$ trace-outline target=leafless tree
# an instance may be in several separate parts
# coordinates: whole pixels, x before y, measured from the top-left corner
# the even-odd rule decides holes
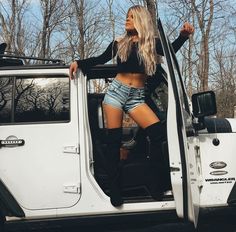
[[[26,96],[25,97],[25,101],[27,104],[27,106],[30,106],[33,110],[34,111],[38,111],[41,107],[42,109],[43,102],[42,100],[46,93],[44,89],[39,86],[36,85],[34,88],[29,89],[29,90]]]
[[[11,78],[1,78],[0,81],[0,111],[2,111],[5,107],[9,99],[10,91],[11,93]]]
[[[221,116],[225,105],[229,106],[229,110],[225,110],[225,115],[232,116],[233,106],[228,104],[225,99],[229,96],[228,91],[230,87],[230,93],[234,93],[232,81],[235,76],[234,70],[229,68],[231,62],[232,53],[235,49],[236,34],[235,33],[235,6],[233,1],[207,0],[159,0],[159,10],[165,9],[165,12],[170,12],[165,14],[166,19],[164,19],[168,34],[173,38],[177,36],[177,28],[186,21],[191,22],[195,28],[195,33],[178,53],[178,59],[181,65],[183,75],[188,92],[190,96],[197,91],[203,91],[209,89],[215,90],[217,94],[217,101],[219,112],[219,116]],[[219,56],[221,47],[227,48],[221,54],[225,56]],[[227,70],[227,74],[221,75],[223,70]],[[224,93],[226,97],[223,97]]]
[[[112,34],[112,38],[115,39],[115,19],[112,7],[113,5],[114,0],[106,0],[108,6],[109,14],[109,19],[111,26]]]
[[[155,30],[156,30],[156,35],[157,33],[157,19],[158,15],[157,4],[157,0],[145,0],[145,3],[152,17]]]
[[[194,92],[193,84],[198,91],[208,90],[209,86],[208,84],[209,80],[209,69],[210,65],[209,61],[212,50],[212,42],[216,40],[219,32],[215,26],[220,21],[217,19],[221,18],[221,14],[223,13],[223,6],[221,1],[217,0],[174,0],[160,0],[166,3],[170,7],[171,13],[171,18],[176,21],[173,25],[179,24],[179,25],[184,23],[184,21],[189,21],[194,25],[195,29],[195,33],[193,37],[190,37],[188,47],[183,60],[187,81],[187,85],[190,95]],[[168,29],[171,28],[170,23]]]
[[[223,46],[219,48],[218,47],[216,51],[215,49],[214,59],[214,63],[215,63],[214,67],[216,68],[212,74],[212,87],[215,92],[217,97],[217,101],[218,117],[234,117],[234,107],[236,104],[236,97],[235,99],[236,91],[236,50],[231,51],[227,51],[227,50],[228,49]]]
[[[44,97],[44,104],[48,110],[49,112],[49,114],[51,114],[55,113],[57,108],[60,103],[60,98],[62,94],[62,86],[58,85],[54,85],[51,87],[51,91],[50,88],[47,93]]]
[[[24,21],[25,13],[27,12],[29,5],[29,0],[10,0],[12,1],[4,2],[0,2],[0,23],[2,36],[3,40],[7,43],[8,47],[7,49],[20,55],[24,54],[24,53],[26,49],[25,45],[27,40],[27,26]]]
[[[71,11],[71,15],[72,13],[70,28],[71,31],[69,36],[70,46],[74,47],[71,49],[73,52],[72,57],[75,57],[83,59],[94,55],[102,51],[105,48],[102,45],[105,40],[106,42],[109,21],[105,19],[105,9],[99,8],[99,1],[72,0]],[[74,23],[72,22],[74,18]],[[78,33],[75,32],[78,31]]]
[[[30,82],[26,82],[24,79],[20,79],[16,80],[15,78],[14,82],[15,80],[15,86],[16,86],[15,90],[14,107],[14,112],[16,111],[17,107],[18,107],[20,102],[23,98],[24,95],[27,94],[28,91],[32,88],[34,88],[34,82],[32,79]]]
[[[64,1],[65,0],[40,0],[43,21],[40,39],[41,47],[40,56],[43,58],[47,58],[51,56],[50,51],[52,48],[51,44],[50,44],[53,33],[56,29],[64,20],[67,16],[66,11],[67,13],[67,7]]]
[[[213,18],[214,12],[214,7],[215,5],[213,0],[202,0],[200,4],[195,1],[197,0],[191,0],[191,4],[194,10],[194,12],[196,16],[198,24],[201,34],[200,50],[199,54],[198,74],[200,81],[200,91],[204,91],[208,90],[208,86],[209,66],[209,46],[210,34],[212,27]]]

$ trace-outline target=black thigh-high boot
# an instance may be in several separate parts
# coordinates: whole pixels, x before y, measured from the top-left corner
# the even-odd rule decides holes
[[[150,141],[150,150],[149,155],[150,167],[149,172],[150,170],[150,174],[148,182],[149,186],[149,190],[152,197],[156,200],[161,200],[163,196],[164,188],[166,177],[169,173],[168,174],[169,170],[167,167],[166,160],[163,151],[162,147],[162,143],[167,140],[166,132],[166,128],[165,124],[159,122],[151,125],[146,128],[145,129]]]
[[[110,190],[110,200],[112,205],[116,207],[122,205],[123,201],[121,193],[121,183],[120,176],[121,168],[120,155],[120,151],[122,136],[122,128],[116,128],[112,129],[107,129],[107,152],[108,170]]]

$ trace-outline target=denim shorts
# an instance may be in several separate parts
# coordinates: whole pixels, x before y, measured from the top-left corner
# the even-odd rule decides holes
[[[118,108],[122,110],[126,113],[130,112],[132,110],[138,106],[145,103],[145,92],[144,87],[134,87],[126,85],[115,79],[114,79],[110,85],[109,86],[104,98],[103,103],[106,104],[110,105],[116,108]]]

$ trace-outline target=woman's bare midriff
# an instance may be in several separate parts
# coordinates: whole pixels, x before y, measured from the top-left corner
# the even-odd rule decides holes
[[[139,73],[118,73],[116,77],[117,81],[118,80],[126,85],[127,85],[139,88],[140,87],[144,87],[146,79],[147,76],[145,74]]]

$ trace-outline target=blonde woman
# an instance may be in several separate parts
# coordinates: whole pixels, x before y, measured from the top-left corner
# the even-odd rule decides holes
[[[120,150],[122,134],[122,123],[123,111],[128,114],[139,126],[145,130],[151,141],[150,164],[150,173],[155,178],[155,183],[150,183],[150,192],[154,199],[158,200],[161,196],[162,189],[158,189],[161,181],[161,168],[156,171],[156,166],[152,167],[153,160],[160,163],[157,165],[161,167],[161,159],[155,157],[161,157],[160,140],[163,136],[163,127],[158,117],[145,102],[144,89],[145,82],[148,76],[152,76],[156,73],[157,59],[157,54],[163,55],[161,44],[159,39],[155,38],[152,19],[148,10],[144,6],[134,5],[128,11],[125,26],[126,32],[124,36],[111,42],[103,54],[99,56],[73,62],[70,67],[70,78],[74,79],[74,74],[79,67],[84,74],[92,67],[98,64],[104,64],[117,55],[117,76],[109,86],[103,102],[103,108],[107,122],[107,145],[108,149],[107,160],[109,163],[110,197],[112,205],[117,207],[123,204],[122,196],[121,196],[119,163],[120,161]],[[177,51],[188,38],[194,29],[190,24],[186,23],[181,30],[180,35],[173,43],[174,50]]]

